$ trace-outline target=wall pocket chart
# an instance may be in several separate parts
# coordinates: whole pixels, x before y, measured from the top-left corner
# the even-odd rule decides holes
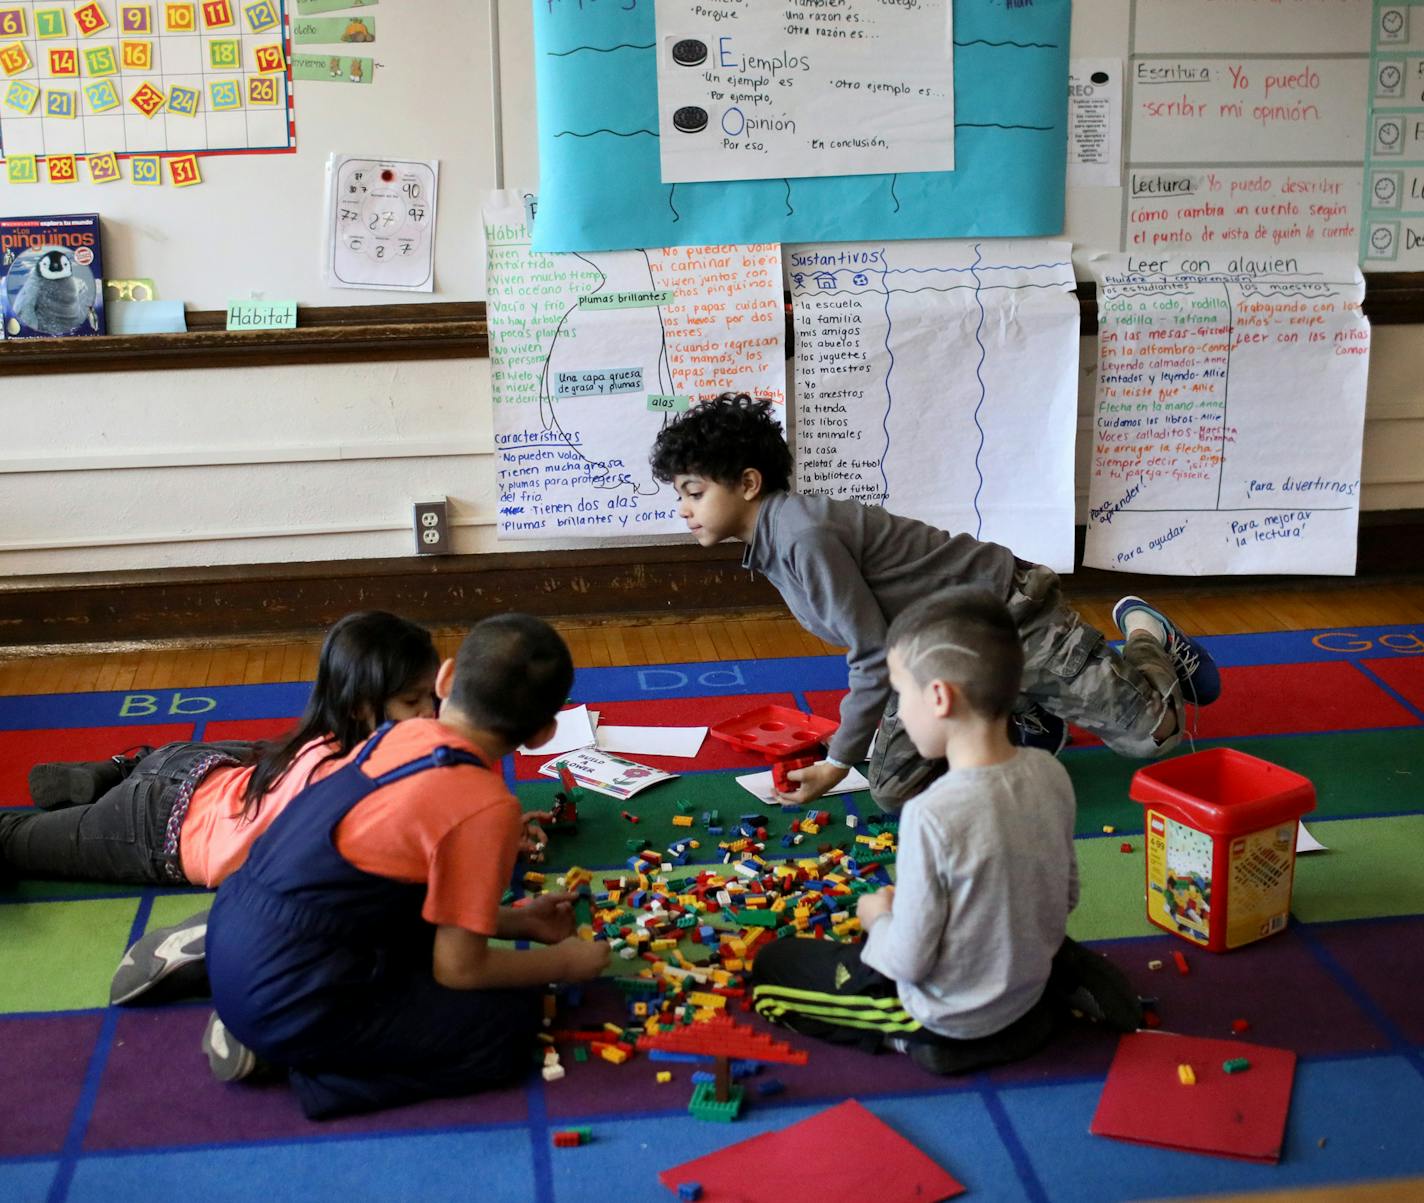
[[[746,71],[718,70],[719,90],[747,97],[747,117],[778,110],[791,59],[819,61],[864,28],[862,10],[882,5],[827,4],[820,0],[717,0],[692,7],[679,0],[667,10],[679,23],[672,48],[659,46],[652,0],[545,0],[533,9],[542,205],[534,243],[539,250],[576,251],[724,242],[742,243],[953,237],[1017,237],[1058,234],[1063,227],[1070,2],[1060,0],[1008,6],[1000,0],[960,0],[953,4],[953,171],[674,183],[663,181],[658,84],[659,54],[671,55],[678,42],[701,42],[712,61],[722,37],[735,37],[753,11],[774,10],[779,41],[757,49],[756,58],[789,65],[787,70],[749,63]],[[897,87],[908,85],[892,55],[882,56],[880,74],[863,69],[851,82]]]
[[[1210,257],[1098,255],[1091,262],[1099,281],[1099,354],[1085,566],[1158,574],[1352,573],[1355,567],[1363,425],[1371,329],[1362,313],[1364,278],[1350,256],[1249,256],[1223,253]]]
[[[726,245],[582,254],[545,254],[531,250],[528,218],[533,199],[509,190],[493,194],[483,211],[488,254],[488,315],[499,504],[498,533],[503,539],[685,533],[672,489],[653,480],[647,461],[653,440],[669,417],[694,402],[730,388],[770,399],[785,414],[784,318],[780,248],[775,245]]]
[[[946,529],[1009,545],[1020,555],[1068,572],[1073,565],[1073,466],[1080,317],[1067,241],[996,240],[988,242],[927,241],[789,246],[785,248],[795,319],[796,436],[798,487],[805,492],[857,498]]]

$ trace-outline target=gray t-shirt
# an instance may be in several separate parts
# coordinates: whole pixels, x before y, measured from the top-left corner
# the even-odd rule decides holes
[[[893,911],[873,924],[862,950],[862,961],[896,981],[903,1007],[926,1027],[951,1039],[970,1039],[995,1034],[1025,1014],[1040,997],[1078,897],[1078,875],[1073,840],[1076,806],[1070,778],[1058,760],[1040,749],[1019,749],[1011,760],[988,768],[954,769],[907,803],[901,815]]]
[[[790,611],[804,627],[822,639],[848,648],[849,692],[840,706],[840,727],[830,741],[830,755],[845,764],[863,759],[889,696],[885,636],[889,623],[914,601],[951,585],[977,584],[1001,599],[1009,596],[1016,560],[1008,548],[895,515],[880,507],[853,501],[778,491],[763,500],[751,544],[744,550],[743,566],[762,573],[777,588]]]

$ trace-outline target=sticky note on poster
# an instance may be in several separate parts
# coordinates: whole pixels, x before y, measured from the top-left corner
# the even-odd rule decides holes
[[[584,396],[605,396],[629,392],[641,392],[643,388],[643,375],[641,367],[630,368],[577,370],[558,371],[555,376],[555,396],[562,399]]]

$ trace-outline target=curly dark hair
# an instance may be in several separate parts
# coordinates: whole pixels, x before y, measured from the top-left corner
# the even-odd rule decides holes
[[[653,475],[658,481],[671,482],[679,474],[693,474],[727,485],[735,484],[746,468],[754,468],[762,475],[763,493],[786,491],[791,487],[792,458],[770,401],[741,393],[724,392],[713,399],[695,406],[666,425],[657,437],[650,458]]]

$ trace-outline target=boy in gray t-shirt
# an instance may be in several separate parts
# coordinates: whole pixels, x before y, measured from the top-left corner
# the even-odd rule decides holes
[[[887,637],[889,673],[907,733],[922,757],[948,758],[955,768],[905,804],[900,820],[896,886],[860,897],[856,913],[867,936],[862,946],[789,938],[763,948],[753,964],[754,1007],[762,1016],[812,1036],[873,1047],[888,1043],[935,1072],[954,1073],[1027,1056],[1048,1039],[1060,1014],[1072,1007],[1127,1031],[1136,1027],[1141,1010],[1127,982],[1105,961],[1066,939],[1067,916],[1078,900],[1078,878],[1074,848],[1075,798],[1067,772],[1047,751],[1012,745],[1005,720],[1017,694],[1024,658],[1016,627],[1005,605],[983,590],[961,588],[942,592],[910,606],[892,622]]]

